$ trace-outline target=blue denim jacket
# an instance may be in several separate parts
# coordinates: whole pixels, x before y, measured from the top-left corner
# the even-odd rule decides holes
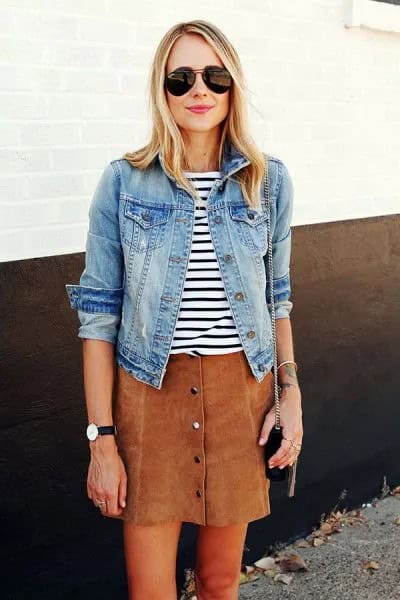
[[[116,159],[107,164],[96,187],[89,210],[89,227],[86,244],[86,263],[78,284],[65,284],[71,307],[77,310],[80,323],[78,337],[108,341],[114,344],[116,362],[139,380],[160,389],[165,375],[189,259],[194,223],[195,206],[193,197],[165,171],[161,151],[145,171],[132,167],[126,159]],[[208,199],[208,215],[210,231],[227,297],[244,351],[255,378],[260,382],[273,365],[273,351],[267,268],[267,215],[262,184],[260,192],[262,207],[256,210],[248,208],[238,183],[230,177],[250,162],[230,142],[225,141],[221,177],[215,181]],[[276,319],[288,317],[292,308],[290,283],[291,223],[293,207],[293,183],[286,166],[279,158],[269,155],[269,170],[275,313]]]

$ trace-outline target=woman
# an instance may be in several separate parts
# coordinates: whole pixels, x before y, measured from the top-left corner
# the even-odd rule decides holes
[[[72,307],[78,310],[80,320],[79,337],[83,338],[84,383],[89,422],[88,433],[91,455],[87,484],[88,496],[106,517],[122,518],[129,598],[176,599],[175,564],[182,521],[198,523],[196,585],[198,600],[237,597],[242,554],[248,522],[270,515],[269,482],[265,474],[264,444],[274,423],[271,329],[266,268],[266,207],[262,197],[265,159],[248,135],[243,75],[237,53],[220,30],[208,22],[198,20],[175,25],[165,34],[156,51],[151,72],[151,100],[153,128],[150,142],[143,148],[111,162],[104,171],[91,204],[85,268],[78,285],[66,285]],[[296,461],[303,440],[301,395],[297,380],[289,313],[291,309],[289,271],[293,185],[282,160],[269,157],[276,327],[281,405],[282,444],[268,464],[283,467]]]

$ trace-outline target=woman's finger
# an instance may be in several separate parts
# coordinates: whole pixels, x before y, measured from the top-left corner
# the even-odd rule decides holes
[[[298,457],[299,453],[299,451],[292,447],[292,449],[289,454],[289,455],[290,456],[280,463],[280,468],[283,468],[288,465],[292,465]]]
[[[295,438],[290,437],[287,440],[285,436],[281,443],[281,445],[277,452],[269,459],[269,466],[283,466],[292,460],[294,461],[297,456],[298,456],[299,450],[294,447],[291,441],[293,439],[296,446],[301,445],[301,442],[297,442]]]
[[[121,479],[120,481],[119,490],[119,506],[123,507],[123,509],[126,505],[127,482],[127,478],[125,474]]]
[[[282,460],[286,459],[288,457],[291,446],[290,441],[286,440],[287,439],[282,439],[280,446],[276,453],[270,457],[269,462],[270,466],[276,466],[278,462],[280,464]]]

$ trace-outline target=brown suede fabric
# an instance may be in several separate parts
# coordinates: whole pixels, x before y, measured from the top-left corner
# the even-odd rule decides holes
[[[204,525],[225,525],[252,521],[270,515],[269,489],[271,481],[265,477],[264,447],[258,446],[258,439],[266,412],[273,404],[273,375],[271,370],[259,384],[251,372],[244,350],[222,355],[191,356],[185,353],[170,354],[161,390],[137,380],[118,365],[114,401],[114,422],[117,427],[117,445],[128,475],[126,506],[119,518],[143,525],[179,520]]]

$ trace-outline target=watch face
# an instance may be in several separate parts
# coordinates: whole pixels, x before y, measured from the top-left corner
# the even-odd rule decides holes
[[[97,438],[98,434],[98,430],[96,425],[93,423],[92,423],[88,425],[87,430],[87,436],[89,440],[93,441]]]

